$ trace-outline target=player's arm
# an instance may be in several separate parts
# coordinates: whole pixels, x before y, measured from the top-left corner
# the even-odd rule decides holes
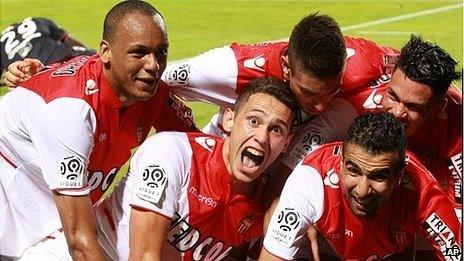
[[[70,196],[60,194],[54,191],[54,200],[58,210],[65,235],[70,252],[74,260],[105,260],[101,249],[97,239],[98,237],[98,232],[97,227],[93,213],[91,201],[89,195],[81,196]]]
[[[129,197],[121,200],[129,205],[123,205],[124,212],[130,207],[129,235],[129,260],[161,260],[166,242],[171,221],[177,217],[179,196],[181,189],[185,184],[190,168],[191,149],[185,133],[161,132],[149,137],[139,148],[131,160],[130,169],[126,184],[129,193],[123,196]],[[122,257],[128,253],[120,253]]]
[[[309,166],[300,164],[295,169],[286,181],[285,185],[276,208],[272,212],[272,216],[269,224],[267,228],[262,250],[259,260],[292,260],[297,252],[302,245],[307,234],[307,230],[310,224],[314,224],[320,217],[323,211],[323,186],[321,177],[316,170]]]
[[[49,189],[53,192],[53,196],[63,228],[70,253],[75,260],[104,260],[103,253],[98,242],[98,231],[90,198],[90,188],[88,184],[88,172],[87,168],[90,154],[93,146],[93,135],[95,131],[96,121],[92,110],[88,104],[81,100],[70,98],[60,98],[49,103],[40,110],[31,124],[30,134],[41,163],[41,171]]]
[[[133,206],[131,211],[129,228],[130,226],[130,235],[129,239],[130,253],[129,260],[153,260],[158,261],[162,259],[162,254],[168,231],[169,225],[172,219],[155,212],[141,208]]]

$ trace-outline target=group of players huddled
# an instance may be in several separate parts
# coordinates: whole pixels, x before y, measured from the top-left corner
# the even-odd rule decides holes
[[[327,15],[313,13],[303,18],[294,28],[287,42],[248,44],[235,43],[208,51],[187,61],[167,66],[168,36],[162,15],[148,2],[130,0],[117,3],[105,16],[103,36],[96,55],[47,19],[29,18],[4,30],[1,39],[2,70],[8,68],[1,79],[12,88],[0,101],[0,259],[11,260],[327,260],[462,260],[462,93],[453,86],[453,81],[460,79],[456,61],[442,48],[413,34],[400,51],[365,39],[344,36],[335,20]],[[183,101],[201,101],[218,105],[221,109],[200,132],[190,110]],[[129,170],[109,196],[107,191],[122,165],[129,159],[135,147]],[[157,133],[148,137],[152,127]]]

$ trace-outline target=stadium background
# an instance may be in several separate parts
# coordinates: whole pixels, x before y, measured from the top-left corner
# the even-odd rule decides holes
[[[246,0],[213,1],[175,0],[162,0],[158,1],[149,1],[164,15],[167,25],[170,44],[169,53],[169,62],[194,56],[209,49],[222,46],[233,42],[252,43],[283,39],[288,37],[294,25],[305,15],[314,12],[331,15],[337,20],[345,34],[372,39],[379,43],[399,48],[407,41],[411,33],[420,34],[426,39],[437,43],[451,54],[459,63],[459,69],[462,70],[463,52],[463,2],[454,0],[391,0],[387,1],[377,0],[362,1],[354,0],[334,1],[297,0],[293,1],[275,0],[258,1]],[[1,31],[12,23],[30,16],[41,16],[50,18],[76,38],[88,46],[97,49],[102,32],[103,19],[108,10],[119,1],[99,0],[0,0],[0,25]],[[217,110],[215,106],[198,103],[188,103],[193,109],[197,124],[202,127]],[[0,96],[8,89],[1,87]],[[462,90],[462,81],[455,84]],[[125,167],[118,173],[123,175]]]

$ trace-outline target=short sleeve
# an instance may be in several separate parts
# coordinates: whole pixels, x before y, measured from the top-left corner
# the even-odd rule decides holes
[[[31,139],[38,154],[41,165],[41,170],[45,181],[51,190],[57,190],[60,194],[75,195],[87,195],[90,191],[87,184],[88,172],[87,168],[90,154],[94,144],[93,137],[96,126],[96,120],[94,112],[91,108],[85,101],[74,98],[59,98],[44,105],[37,113],[33,120],[29,129],[31,130]]]
[[[188,186],[191,161],[192,150],[185,133],[175,132],[161,132],[149,137],[139,148],[131,161],[128,179],[127,183],[132,192],[130,196],[129,204],[135,206],[159,213],[172,219],[179,207],[179,202],[182,195],[181,191]]]
[[[294,170],[287,180],[283,190],[278,204],[272,216],[264,241],[264,246],[268,252],[276,256],[289,260],[294,259],[297,253],[302,246],[305,238],[308,225],[316,223],[323,213],[323,203],[324,199],[322,179],[319,173],[313,168],[309,166],[300,164]]]

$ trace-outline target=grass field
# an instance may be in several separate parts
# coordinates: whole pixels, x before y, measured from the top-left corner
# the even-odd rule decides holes
[[[155,5],[164,16],[168,26],[170,44],[169,57],[171,61],[190,57],[212,48],[235,42],[250,43],[287,38],[293,27],[303,16],[316,11],[333,16],[339,23],[346,34],[368,38],[383,44],[399,48],[407,41],[411,33],[422,34],[425,39],[434,41],[450,52],[453,57],[459,61],[459,67],[462,71],[463,53],[463,8],[462,1],[433,0],[397,1],[361,1],[351,0],[305,1],[301,0],[289,1],[279,0],[257,1],[248,0],[238,1],[231,0],[227,1],[159,0],[150,2]],[[98,48],[99,42],[102,32],[102,25],[105,14],[117,1],[100,0],[96,1],[84,0],[0,0],[0,26],[2,30],[9,24],[29,16],[44,16],[52,19],[78,39],[92,48]],[[199,126],[203,126],[216,110],[214,106],[193,102],[192,106]],[[0,93],[5,92],[5,88],[1,88]]]

